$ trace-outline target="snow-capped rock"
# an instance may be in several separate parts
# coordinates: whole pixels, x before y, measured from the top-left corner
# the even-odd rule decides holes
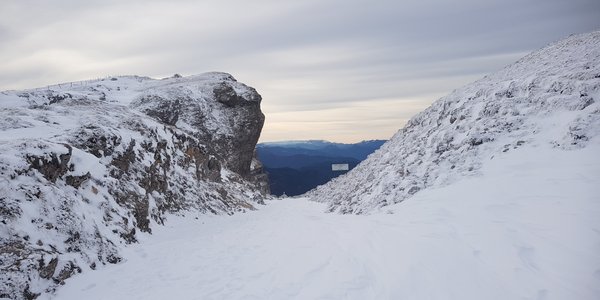
[[[551,144],[558,152],[583,147],[593,139],[597,139],[600,133],[600,31],[571,36],[532,53],[499,71],[461,88],[438,100],[430,107],[414,117],[385,144],[352,171],[308,193],[312,199],[329,203],[329,211],[361,214],[385,206],[403,201],[423,189],[443,186],[479,172],[482,162],[523,147],[534,147]]]
[[[177,76],[160,80],[145,77],[125,76],[70,83],[22,91],[7,91],[0,93],[0,274],[0,297],[34,299],[39,292],[52,289],[75,273],[120,261],[119,250],[122,245],[134,242],[141,231],[151,233],[153,225],[164,223],[170,214],[194,214],[203,213],[228,214],[253,208],[257,204],[261,204],[268,193],[266,178],[254,158],[254,151],[264,120],[260,107],[261,97],[254,89],[236,81],[231,75],[223,73],[207,73],[188,77]]]

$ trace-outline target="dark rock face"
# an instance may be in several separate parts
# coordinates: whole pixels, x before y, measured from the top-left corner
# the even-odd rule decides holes
[[[68,149],[67,153],[60,154],[52,153],[47,157],[43,157],[31,155],[27,157],[31,167],[32,168],[38,171],[48,180],[55,183],[57,179],[62,176],[68,171],[69,167],[69,162],[72,152],[72,148],[68,145],[63,145]]]
[[[251,162],[254,156],[255,146],[259,138],[265,118],[260,109],[261,96],[252,88],[246,99],[236,94],[232,87],[223,82],[215,87],[213,92],[217,101],[225,106],[230,112],[227,120],[230,125],[235,131],[241,133],[234,135],[234,139],[226,139],[219,136],[220,144],[229,144],[221,150],[230,149],[229,153],[223,153],[229,167],[236,172],[243,176],[249,175]]]
[[[64,91],[28,91],[17,94],[24,101],[22,106],[0,109],[0,131],[36,127],[29,119],[40,120],[40,126],[50,128],[49,135],[32,139],[17,139],[0,144],[0,190],[7,192],[0,195],[0,297],[15,299],[35,299],[40,293],[49,292],[75,274],[95,269],[99,266],[121,262],[119,250],[124,245],[137,242],[139,234],[150,234],[153,227],[164,223],[171,215],[185,212],[227,214],[248,210],[263,202],[268,193],[268,182],[260,164],[254,157],[254,149],[264,122],[260,106],[261,97],[255,90],[238,82],[230,74],[211,73],[190,77],[175,77],[159,80],[137,77],[122,77],[86,87],[58,99],[55,95],[66,95]],[[129,89],[138,91],[125,102],[121,93]],[[62,122],[78,126],[64,129]]]
[[[255,145],[258,141],[265,118],[260,109],[261,96],[255,90],[240,83],[229,75],[223,75],[216,81],[202,87],[204,94],[196,94],[192,91],[181,91],[181,89],[167,89],[159,91],[151,91],[132,104],[133,107],[158,120],[169,125],[186,124],[183,128],[190,127],[187,131],[200,140],[209,141],[208,150],[220,160],[225,162],[227,168],[245,177],[250,175],[250,167],[254,154]],[[220,114],[207,114],[207,111],[214,111],[219,110]],[[217,128],[205,126],[208,124],[218,124]],[[213,96],[207,98],[206,94]]]

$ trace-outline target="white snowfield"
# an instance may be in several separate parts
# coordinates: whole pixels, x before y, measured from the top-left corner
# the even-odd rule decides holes
[[[42,299],[341,299],[530,299],[598,300],[600,294],[600,143],[595,139],[584,149],[564,150],[548,146],[527,146],[482,163],[481,176],[466,178],[445,187],[422,190],[409,200],[366,215],[344,215],[325,213],[326,204],[300,199],[273,200],[257,211],[229,216],[205,216],[170,219],[165,227],[158,227],[139,244],[124,249],[124,263],[75,276],[53,296],[42,295]]]

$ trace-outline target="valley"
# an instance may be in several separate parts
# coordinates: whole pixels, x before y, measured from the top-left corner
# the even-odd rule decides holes
[[[600,149],[597,143],[592,147],[578,151],[555,152],[550,149],[528,149],[486,162],[481,177],[466,179],[446,187],[427,190],[402,203],[365,215],[344,215],[325,213],[326,205],[303,198],[291,198],[269,201],[256,211],[226,217],[189,214],[185,217],[171,217],[165,227],[158,227],[153,234],[142,237],[140,244],[129,247],[123,252],[124,263],[74,277],[54,295],[43,295],[41,299],[292,299],[563,299],[595,300],[600,292],[598,217],[600,210],[598,178],[600,162],[593,159]]]

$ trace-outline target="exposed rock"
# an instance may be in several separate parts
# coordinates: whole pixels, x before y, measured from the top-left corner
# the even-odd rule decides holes
[[[41,173],[48,181],[55,182],[59,178],[65,174],[66,174],[69,169],[69,161],[72,153],[72,149],[70,145],[63,144],[69,152],[65,153],[50,153],[46,156],[42,156],[28,155],[27,158],[30,164],[31,168],[35,169]]]
[[[144,93],[137,101],[133,102],[131,106],[136,108],[164,123],[171,125],[176,125],[201,140],[211,141],[208,151],[215,155],[220,161],[224,161],[227,168],[243,176],[250,175],[250,165],[254,155],[254,150],[264,123],[264,115],[260,109],[261,96],[252,88],[238,82],[231,76],[227,74],[217,74],[219,80],[199,85],[186,85],[185,89],[171,87],[158,90],[150,90]],[[197,94],[194,90],[201,90],[202,94]],[[219,113],[206,113],[211,111]]]
[[[67,184],[74,187],[75,188],[79,188],[82,184],[83,183],[91,178],[91,175],[88,171],[87,173],[81,176],[68,175],[65,179],[66,183]]]
[[[73,263],[72,261],[69,261],[60,271],[57,276],[56,275],[55,281],[60,284],[64,284],[66,279],[70,278],[71,277],[75,274],[80,273],[82,272],[81,268]]]
[[[58,262],[58,258],[56,257],[52,258],[49,263],[46,266],[44,262],[44,258],[43,256],[41,260],[40,258],[40,263],[39,274],[41,278],[45,279],[49,279],[53,276],[57,266]]]
[[[118,250],[124,245],[137,242],[139,234],[152,233],[152,228],[167,221],[170,214],[199,213],[229,214],[250,209],[263,202],[268,193],[266,178],[261,169],[251,169],[254,151],[264,120],[260,107],[261,97],[255,90],[236,81],[230,74],[209,73],[190,77],[175,76],[161,80],[131,76],[107,78],[90,84],[53,86],[48,89],[0,93],[0,128],[3,137],[13,137],[0,142],[0,217],[0,268],[0,296],[17,299],[35,298],[40,293],[51,291],[75,274],[122,261]],[[32,129],[39,135],[23,140],[12,130]],[[28,208],[26,214],[22,211],[25,204]]]

